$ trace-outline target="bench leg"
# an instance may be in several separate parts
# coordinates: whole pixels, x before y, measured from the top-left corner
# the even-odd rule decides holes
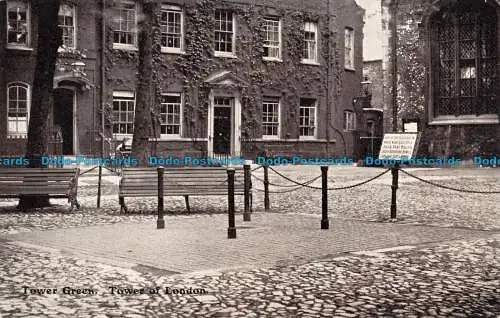
[[[76,207],[77,210],[79,210],[81,206],[80,206],[79,202],[75,199],[76,200],[72,200],[71,203],[70,211],[73,211],[73,207]]]
[[[70,211],[73,211],[73,208],[76,207],[78,209],[80,209],[80,205],[78,201],[77,200],[76,196],[71,196],[68,198],[68,202],[72,205],[70,207]]]
[[[120,215],[122,212],[123,211],[125,213],[129,212],[128,211],[124,201],[124,197],[119,197],[120,211]]]
[[[16,208],[22,212],[23,212],[23,213],[27,211],[26,207],[23,205],[21,205],[22,195],[20,198],[19,196],[19,201],[17,206]]]
[[[184,196],[185,200],[186,208],[189,214],[191,212],[190,207],[189,200],[189,196],[187,195]]]

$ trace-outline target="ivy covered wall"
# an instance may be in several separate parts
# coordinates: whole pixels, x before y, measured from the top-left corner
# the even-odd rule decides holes
[[[362,52],[362,13],[353,0],[331,1],[332,15],[328,16],[328,0],[304,2],[300,1],[242,1],[202,0],[198,1],[173,1],[183,8],[184,18],[184,54],[167,54],[157,51],[154,58],[157,93],[184,93],[183,141],[161,141],[156,145],[158,153],[204,153],[206,146],[208,109],[210,87],[204,82],[208,76],[219,71],[230,71],[247,83],[241,90],[242,114],[242,138],[253,140],[255,153],[271,147],[276,152],[323,154],[341,155],[352,152],[354,141],[342,135],[343,110],[352,108],[352,99],[359,95],[362,67],[362,54],[356,56],[356,71],[347,73],[343,68],[343,34],[345,25],[356,29],[356,52]],[[135,90],[138,55],[136,51],[117,50],[112,48],[112,33],[108,29],[106,55],[107,105],[111,105],[113,90]],[[214,56],[214,9],[228,9],[232,11],[236,21],[236,33],[235,58],[219,57]],[[261,117],[263,96],[275,96],[280,98],[281,112],[281,143],[262,141]],[[299,141],[299,98],[316,98],[318,103],[318,129],[317,140],[311,142]],[[282,34],[282,61],[265,61],[263,45],[265,37],[263,20],[267,15],[280,17]],[[318,65],[301,64],[304,45],[303,25],[305,21],[318,22]],[[110,119],[106,125],[110,130]],[[332,41],[330,49],[327,44]]]

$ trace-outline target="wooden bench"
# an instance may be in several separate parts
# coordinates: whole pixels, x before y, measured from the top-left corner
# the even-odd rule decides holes
[[[68,202],[71,203],[71,211],[75,205],[79,210],[80,206],[77,200],[77,192],[79,172],[79,168],[0,168],[0,198],[18,198],[29,195],[46,195],[50,198],[68,198]]]
[[[164,173],[164,196],[184,196],[188,212],[190,212],[189,199],[189,195],[196,196],[223,195],[228,195],[227,168],[223,167],[190,167],[186,168],[165,168]],[[124,168],[122,174],[119,186],[119,194],[120,212],[128,212],[125,203],[124,197],[158,197],[158,173],[157,168]],[[235,176],[234,195],[244,195],[244,171],[243,167],[235,167]]]

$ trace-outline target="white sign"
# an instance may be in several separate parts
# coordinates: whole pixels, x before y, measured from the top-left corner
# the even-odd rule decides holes
[[[404,123],[404,131],[407,132],[418,132],[418,123],[416,122],[407,122],[409,123]]]
[[[379,155],[379,159],[388,159],[399,160],[408,159],[412,158],[416,149],[417,142],[419,138],[419,133],[390,133],[384,135],[383,141]]]

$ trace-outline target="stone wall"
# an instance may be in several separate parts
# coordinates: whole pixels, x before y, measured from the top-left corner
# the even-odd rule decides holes
[[[383,61],[381,60],[375,60],[371,61],[365,61],[363,65],[363,75],[368,77],[368,80],[372,82],[370,86],[370,93],[372,94],[371,107],[380,109],[384,109],[390,101],[386,100],[384,91],[385,87],[382,65]]]
[[[429,125],[429,64],[430,56],[429,27],[427,20],[432,13],[449,3],[454,3],[461,0],[434,1],[433,7],[430,0],[398,0],[396,22],[397,20],[397,46],[398,90],[397,94],[398,116],[398,128],[401,129],[401,123],[403,119],[412,118],[419,118],[423,128],[423,134],[419,151],[420,155],[443,156],[455,155],[467,158],[478,152],[491,154],[500,153],[500,124],[487,124],[465,125],[460,124],[446,125]],[[381,0],[382,10],[382,27],[384,35],[383,44],[384,57],[383,62],[384,96],[387,101],[384,111],[384,121],[385,131],[391,131],[392,117],[392,78],[391,74],[392,64],[392,57],[391,42],[393,38],[391,26],[394,21],[390,11],[390,7],[393,0]]]

